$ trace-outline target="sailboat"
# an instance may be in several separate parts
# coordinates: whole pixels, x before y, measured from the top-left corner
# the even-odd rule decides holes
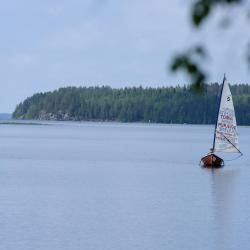
[[[214,135],[213,146],[208,154],[201,158],[201,162],[204,167],[213,168],[218,168],[224,166],[224,160],[214,153],[219,152],[237,153],[242,154],[239,148],[239,140],[238,136],[236,119],[232,96],[229,85],[226,79],[225,74],[224,76],[223,82],[221,90],[219,106],[217,116],[217,120],[215,126]]]

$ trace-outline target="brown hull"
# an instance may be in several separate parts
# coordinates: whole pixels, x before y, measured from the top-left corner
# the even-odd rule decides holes
[[[223,167],[224,165],[224,161],[219,157],[212,153],[207,155],[203,157],[202,156],[201,162],[204,167],[211,168],[216,168]]]

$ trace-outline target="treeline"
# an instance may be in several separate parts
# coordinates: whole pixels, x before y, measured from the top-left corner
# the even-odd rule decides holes
[[[220,85],[215,84],[206,85],[204,93],[198,94],[185,86],[154,88],[148,88],[136,87],[116,89],[107,86],[99,87],[71,87],[61,88],[52,92],[40,93],[34,95],[28,98],[18,105],[13,113],[13,117],[19,119],[65,120],[115,121],[128,122],[144,122],[167,123],[215,124],[220,90]],[[250,85],[244,84],[231,86],[235,107],[238,124],[245,125],[250,125]]]

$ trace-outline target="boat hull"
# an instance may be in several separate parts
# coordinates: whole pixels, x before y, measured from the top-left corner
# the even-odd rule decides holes
[[[210,168],[219,168],[224,166],[224,162],[223,159],[222,159],[216,155],[212,153],[207,155],[203,157],[202,156],[201,162],[203,166],[203,167]]]

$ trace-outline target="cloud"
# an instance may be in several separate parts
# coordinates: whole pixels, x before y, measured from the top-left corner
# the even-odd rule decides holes
[[[33,55],[27,53],[23,53],[21,54],[17,54],[10,58],[9,60],[10,64],[16,67],[26,67],[34,65],[35,61],[35,59]]]
[[[97,43],[101,33],[100,29],[95,21],[94,21],[89,22],[87,21],[83,23],[83,24],[75,26],[66,27],[59,31],[51,35],[46,42],[46,46],[50,49],[58,50],[65,49],[74,49],[72,50],[81,49],[88,49],[92,47]]]
[[[52,16],[57,17],[61,15],[63,13],[65,9],[63,5],[61,4],[57,4],[55,5],[49,6],[48,10],[48,14]]]

